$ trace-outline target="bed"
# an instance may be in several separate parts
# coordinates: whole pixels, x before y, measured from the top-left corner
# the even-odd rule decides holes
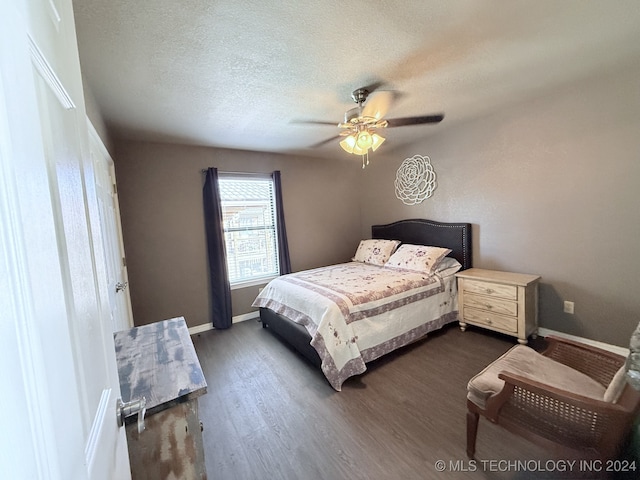
[[[332,387],[339,392],[345,379],[366,372],[366,363],[413,342],[427,334],[457,320],[457,291],[454,272],[472,267],[471,223],[445,223],[421,219],[410,219],[383,225],[372,225],[370,242],[388,243],[394,241],[396,255],[382,262],[356,261],[281,276],[273,280],[260,293],[252,305],[260,308],[260,317],[263,327],[274,332],[315,365],[321,369]],[[411,251],[444,252],[447,258],[437,257],[429,271],[409,270],[400,262],[401,252]],[[356,257],[360,256],[364,240],[356,253]],[[412,246],[441,247],[427,249]]]

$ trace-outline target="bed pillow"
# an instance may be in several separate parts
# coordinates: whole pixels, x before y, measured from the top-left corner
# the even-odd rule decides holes
[[[370,239],[361,241],[353,258],[351,259],[354,261],[372,264],[382,266],[387,262],[400,243],[400,241],[394,240]]]
[[[443,277],[447,277],[456,273],[463,267],[455,258],[451,257],[445,256],[436,266],[433,273],[437,274]]]
[[[441,261],[447,254],[451,252],[451,249],[444,248],[440,247],[402,244],[384,266],[424,272],[432,275]]]

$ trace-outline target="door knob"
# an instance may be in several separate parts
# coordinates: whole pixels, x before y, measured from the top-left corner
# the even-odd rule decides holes
[[[117,401],[117,414],[118,426],[121,427],[125,424],[125,418],[137,413],[138,416],[137,421],[138,433],[142,433],[145,428],[144,418],[146,411],[146,398],[142,396],[142,398],[125,403],[119,398]]]
[[[128,284],[128,282],[123,282],[125,283],[119,282],[117,282],[115,286],[116,293],[123,291],[127,288]]]

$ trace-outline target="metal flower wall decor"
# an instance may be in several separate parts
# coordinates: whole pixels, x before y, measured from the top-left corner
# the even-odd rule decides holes
[[[431,196],[437,186],[435,172],[431,164],[428,156],[415,155],[410,158],[406,158],[400,166],[397,172],[395,182],[395,191],[397,198],[407,205],[414,205],[420,203]]]

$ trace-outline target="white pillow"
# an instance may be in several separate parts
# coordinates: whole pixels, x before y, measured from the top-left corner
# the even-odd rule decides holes
[[[440,262],[447,254],[451,252],[451,249],[444,248],[440,247],[403,244],[397,250],[391,257],[385,265],[387,267],[392,267],[416,271],[425,272],[429,274],[433,273]]]
[[[437,264],[434,270],[434,273],[444,277],[457,273],[462,267],[462,266],[455,258],[446,256]]]
[[[382,266],[387,262],[400,243],[400,241],[396,240],[369,239],[361,241],[353,258],[351,259],[354,261],[372,264]]]

